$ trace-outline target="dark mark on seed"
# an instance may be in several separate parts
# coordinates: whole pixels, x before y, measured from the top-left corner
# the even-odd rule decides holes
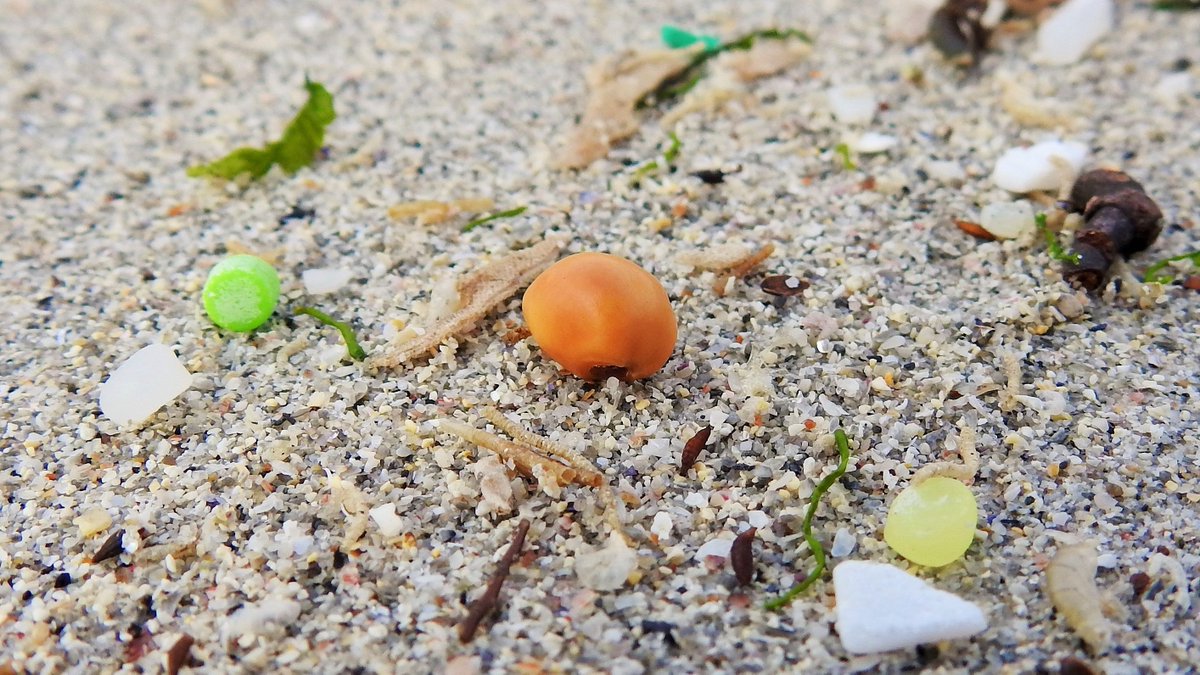
[[[754,560],[753,541],[756,534],[757,528],[751,527],[735,537],[731,548],[730,561],[734,570],[736,579],[741,586],[747,586],[753,581],[754,573]]]
[[[500,560],[494,573],[484,593],[471,604],[468,614],[459,625],[459,635],[461,643],[467,643],[472,640],[482,620],[495,609],[501,588],[510,571],[511,566],[521,552],[530,524],[529,519],[522,519],[517,528],[512,541]]]
[[[686,475],[693,467],[701,451],[708,442],[712,430],[712,426],[705,426],[686,442],[682,454],[680,468],[680,473]]]

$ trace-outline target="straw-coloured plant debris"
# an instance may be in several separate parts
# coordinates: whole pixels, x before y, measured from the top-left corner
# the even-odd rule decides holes
[[[688,252],[679,257],[680,262],[698,269],[719,272],[713,286],[713,292],[722,297],[728,292],[730,281],[746,276],[751,270],[769,257],[775,250],[774,244],[769,243],[759,248],[747,251],[744,247],[724,247],[716,250]]]
[[[388,216],[396,221],[415,217],[418,225],[434,225],[444,223],[462,214],[469,214],[480,213],[491,209],[496,205],[491,198],[466,198],[447,202],[441,201],[425,200],[406,202],[394,205],[388,209]]]
[[[711,74],[689,91],[679,103],[665,114],[661,122],[663,127],[670,128],[686,115],[696,112],[715,110],[746,91],[746,84],[755,80],[774,75],[800,62],[811,53],[811,45],[800,38],[755,40],[749,49],[724,51],[711,61]]]
[[[1096,546],[1089,542],[1061,546],[1046,569],[1046,589],[1053,604],[1063,616],[1067,623],[1094,652],[1101,653],[1107,646],[1111,636],[1111,626],[1103,614],[1103,600],[1095,580],[1097,565]]]
[[[389,345],[380,356],[372,361],[372,365],[385,368],[392,367],[432,352],[448,338],[469,331],[487,314],[527,284],[555,259],[562,244],[559,240],[545,240],[533,246],[507,254],[462,278],[457,285],[461,309],[426,330],[424,334],[409,342]]]
[[[912,485],[917,485],[935,476],[942,476],[956,479],[968,485],[972,484],[980,466],[980,458],[976,446],[976,429],[972,426],[963,423],[959,433],[957,450],[962,462],[953,462],[947,461],[935,462],[922,467],[916,472],[911,481]]]
[[[561,153],[554,162],[560,168],[582,168],[607,155],[612,145],[634,134],[639,126],[636,110],[638,102],[664,82],[682,72],[692,63],[693,56],[703,48],[698,45],[694,48],[628,53],[600,62],[587,73],[586,79],[590,94],[582,119],[566,136]]]
[[[562,487],[575,484],[598,489],[609,523],[622,537],[626,536],[617,513],[615,495],[602,474],[587,459],[570,449],[553,443],[524,429],[494,408],[488,406],[481,409],[480,415],[514,440],[509,440],[454,419],[441,419],[438,428],[495,453],[506,463],[510,463],[520,473],[538,481],[540,488],[550,497],[559,497]]]

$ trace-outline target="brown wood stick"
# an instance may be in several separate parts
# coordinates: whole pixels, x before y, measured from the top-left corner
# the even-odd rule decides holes
[[[510,571],[511,566],[521,552],[530,524],[529,519],[521,519],[510,545],[503,555],[483,594],[471,603],[468,614],[459,625],[459,635],[461,643],[467,643],[472,640],[481,622],[496,606],[501,588]]]

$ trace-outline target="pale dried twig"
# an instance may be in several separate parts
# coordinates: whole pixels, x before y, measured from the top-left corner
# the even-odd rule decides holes
[[[587,484],[581,480],[579,473],[573,468],[542,455],[527,446],[511,441],[452,419],[441,419],[439,423],[439,429],[455,435],[469,442],[493,452],[506,461],[511,461],[516,470],[530,478],[536,478],[535,469],[539,468],[556,481],[559,486],[566,486],[574,483]]]
[[[424,335],[406,343],[390,345],[370,363],[376,367],[392,367],[436,350],[449,337],[463,333],[471,329],[487,314],[527,284],[553,261],[562,245],[561,241],[548,239],[532,246],[506,255],[465,276],[458,284],[461,308],[426,331]]]
[[[793,38],[785,40],[757,40],[750,49],[726,51],[711,61],[711,73],[697,86],[686,94],[680,102],[665,114],[661,122],[663,128],[671,128],[683,117],[694,112],[714,110],[745,91],[744,83],[775,74],[798,63],[811,53],[811,46],[802,40]]]
[[[976,446],[976,431],[974,427],[964,423],[960,429],[957,450],[962,462],[941,461],[932,463],[922,467],[916,472],[911,480],[911,485],[917,485],[935,476],[943,476],[956,479],[966,484],[972,483],[979,469],[980,459]]]

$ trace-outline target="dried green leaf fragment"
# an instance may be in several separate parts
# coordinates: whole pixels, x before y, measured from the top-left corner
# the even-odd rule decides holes
[[[277,163],[285,172],[292,174],[312,163],[323,143],[325,128],[336,119],[332,96],[322,84],[306,79],[304,85],[310,97],[284,131],[280,139],[261,148],[244,147],[235,150],[224,157],[208,164],[191,167],[187,171],[188,177],[205,177],[226,180],[232,180],[243,174],[250,174],[251,179],[262,178]]]

